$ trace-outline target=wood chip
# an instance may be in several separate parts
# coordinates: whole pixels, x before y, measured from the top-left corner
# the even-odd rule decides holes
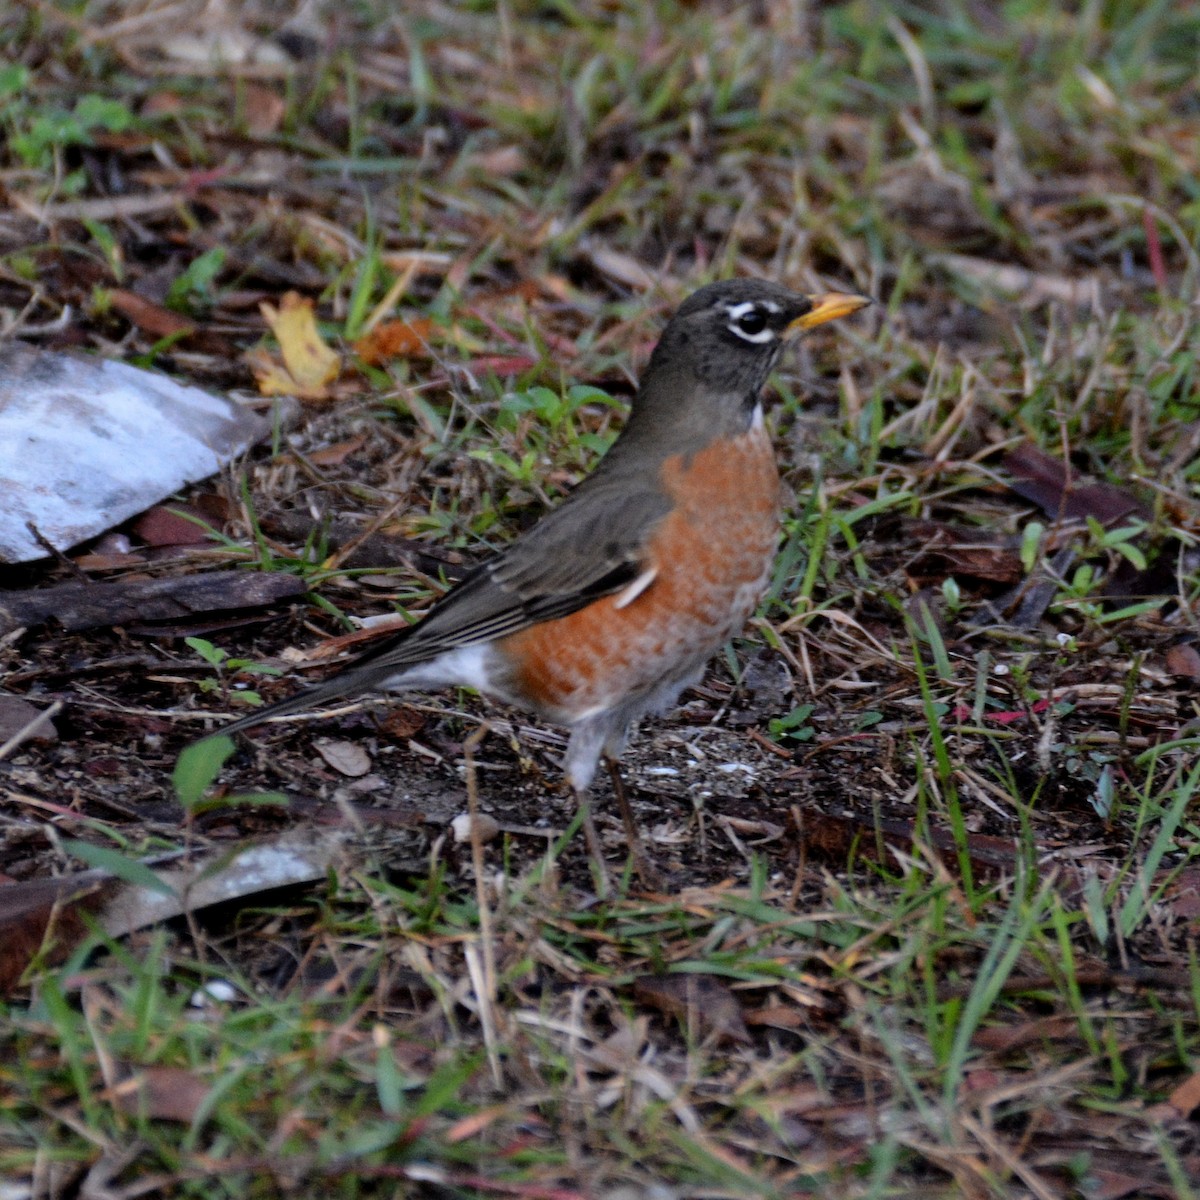
[[[52,619],[69,631],[159,620],[176,620],[190,615],[261,607],[304,594],[308,587],[300,577],[281,573],[220,571],[202,574],[151,579],[128,579],[109,582],[72,582],[41,589],[0,592],[0,634],[22,627],[37,627]]]

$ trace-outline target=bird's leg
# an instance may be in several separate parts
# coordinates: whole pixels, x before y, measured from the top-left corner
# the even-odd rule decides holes
[[[605,900],[612,894],[613,888],[603,853],[603,848],[592,815],[588,791],[583,789],[575,792],[577,804],[581,816],[584,835],[589,855],[593,865],[593,875],[598,897]]]
[[[606,753],[604,758],[624,827],[626,838],[638,877],[646,887],[657,889],[662,882],[657,870],[649,860],[634,817],[617,761],[614,757]]]

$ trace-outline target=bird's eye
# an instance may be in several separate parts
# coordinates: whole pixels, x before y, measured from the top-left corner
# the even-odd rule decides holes
[[[779,311],[771,302],[744,301],[739,303],[727,305],[725,309],[728,330],[742,340],[758,346],[764,346],[777,340],[777,336],[770,326],[770,313]]]
[[[743,334],[753,336],[760,334],[766,329],[767,323],[766,317],[761,310],[754,308],[736,319],[737,328]]]

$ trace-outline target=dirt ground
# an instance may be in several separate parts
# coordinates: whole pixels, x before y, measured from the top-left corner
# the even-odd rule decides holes
[[[711,1200],[803,1196],[1069,1200],[1195,1197],[1200,1176],[1200,824],[1200,555],[1194,72],[1200,18],[1186,6],[1029,7],[624,3],[460,5],[32,3],[0,11],[0,331],[44,353],[85,352],[141,365],[282,412],[272,434],[223,469],[92,540],[0,571],[0,746],[0,854],[0,1174],[20,1197],[526,1196],[538,1200]],[[756,617],[670,715],[643,723],[620,766],[652,872],[634,873],[609,782],[601,771],[594,812],[615,888],[602,896],[562,784],[563,731],[463,692],[356,701],[255,730],[191,792],[179,772],[184,750],[259,699],[282,700],[371,643],[375,618],[410,619],[569,493],[612,442],[656,336],[694,286],[731,275],[869,292],[879,303],[800,342],[767,387],[768,419],[787,493],[778,569]],[[147,890],[144,862],[224,871],[244,849],[330,835],[338,850],[283,890],[258,889],[82,947],[110,885]],[[311,374],[292,370],[277,314],[290,306],[311,318]],[[108,875],[76,926],[63,888],[92,868]],[[493,837],[461,840],[473,781]],[[51,728],[21,734],[35,713],[56,705]]]

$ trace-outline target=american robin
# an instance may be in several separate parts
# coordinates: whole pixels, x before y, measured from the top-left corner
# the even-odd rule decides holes
[[[779,536],[779,475],[763,417],[760,392],[789,337],[864,307],[868,299],[850,294],[800,295],[771,282],[746,279],[713,283],[692,293],[669,322],[651,357],[622,433],[597,467],[564,502],[496,557],[476,568],[417,621],[309,690],[226,725],[220,733],[233,733],[329,700],[376,689],[402,691],[465,685],[571,728],[564,772],[581,799],[590,787],[602,754],[616,761],[633,726],[644,714],[667,711],[701,675],[706,662],[749,619],[768,582]]]

